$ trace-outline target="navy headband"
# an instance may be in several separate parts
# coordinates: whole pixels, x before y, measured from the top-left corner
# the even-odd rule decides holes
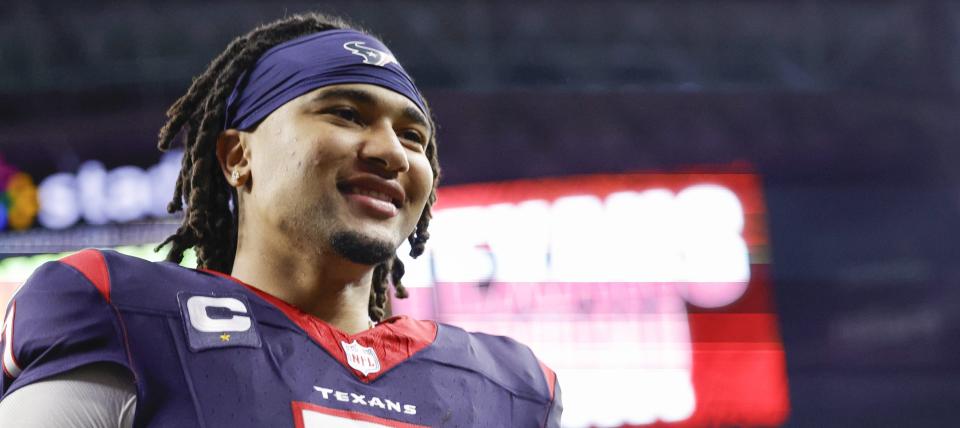
[[[246,130],[251,128],[279,107],[299,96],[318,88],[334,84],[363,83],[377,85],[394,91],[411,100],[427,116],[425,104],[413,81],[382,42],[370,36],[354,30],[330,30],[297,38],[275,46],[262,55],[252,69],[243,74],[228,99],[224,128]]]

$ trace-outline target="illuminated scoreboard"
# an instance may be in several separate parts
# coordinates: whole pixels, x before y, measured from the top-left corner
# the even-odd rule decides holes
[[[784,355],[772,302],[764,204],[757,176],[749,174],[621,174],[441,187],[425,254],[416,260],[409,258],[407,244],[399,251],[407,268],[403,280],[412,296],[392,302],[394,312],[454,324],[469,330],[508,335],[532,347],[539,358],[558,373],[564,402],[563,425],[571,427],[664,426],[774,426],[785,422],[789,410]],[[41,263],[63,255],[41,255],[0,260],[0,303],[5,303],[20,283]],[[146,259],[160,259],[150,245],[117,249]],[[78,208],[63,214],[64,224],[91,213]]]
[[[416,260],[404,257],[407,272],[403,280],[412,293],[409,299],[393,301],[394,312],[455,324],[468,330],[507,335],[531,346],[541,360],[557,371],[562,387],[565,426],[699,426],[710,425],[767,426],[783,424],[789,411],[784,356],[770,293],[767,238],[762,197],[757,177],[749,174],[634,174],[593,176],[446,187],[441,189],[430,227],[431,237],[425,254]]]

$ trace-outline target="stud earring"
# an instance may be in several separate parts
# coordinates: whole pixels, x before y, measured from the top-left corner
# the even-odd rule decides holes
[[[239,184],[239,182],[240,174],[238,170],[233,170],[232,173],[232,180],[233,180],[235,184]]]

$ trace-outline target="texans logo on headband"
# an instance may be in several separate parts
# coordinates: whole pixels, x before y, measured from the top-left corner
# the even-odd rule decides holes
[[[380,66],[385,66],[391,63],[397,63],[396,59],[391,53],[364,46],[365,42],[361,41],[351,41],[344,44],[343,47],[354,54],[362,57],[365,64],[368,64]]]
[[[329,30],[310,34],[281,43],[265,52],[253,67],[238,80],[227,102],[223,129],[249,130],[280,106],[312,90],[330,85],[355,83],[377,85],[401,94],[412,101],[426,115],[427,108],[418,89],[394,56],[379,40],[355,30]],[[364,61],[357,61],[357,55]]]

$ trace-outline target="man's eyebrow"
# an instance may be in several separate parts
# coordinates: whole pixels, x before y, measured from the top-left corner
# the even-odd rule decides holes
[[[427,131],[432,133],[432,129],[429,123],[425,117],[418,109],[409,106],[403,108],[401,114],[405,119],[414,123],[422,126],[427,129]]]
[[[335,88],[322,91],[309,100],[310,103],[316,103],[338,98],[350,100],[359,104],[373,105],[377,103],[376,97],[369,92],[361,89],[345,88]],[[418,125],[425,127],[428,131],[433,132],[430,124],[422,112],[413,107],[407,106],[402,109],[401,116],[405,119]]]

